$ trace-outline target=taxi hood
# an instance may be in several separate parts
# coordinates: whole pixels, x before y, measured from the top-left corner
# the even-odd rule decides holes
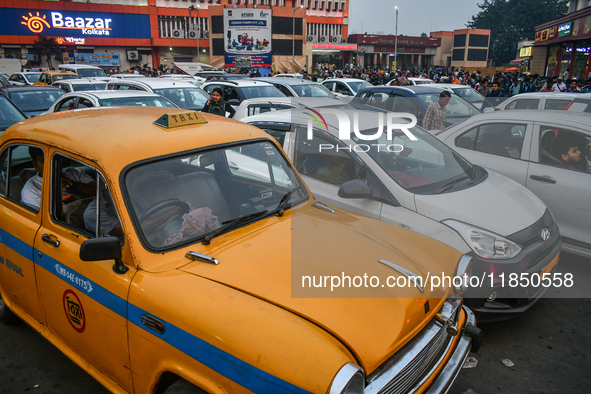
[[[452,219],[476,226],[503,236],[508,236],[529,227],[541,218],[546,211],[546,207],[542,201],[527,189],[514,181],[487,169],[488,175],[487,179],[474,186],[452,192],[434,195],[415,195],[415,200],[417,212],[438,221]]]
[[[403,274],[378,261],[384,259],[426,279],[427,275],[452,275],[461,256],[459,252],[439,242],[413,232],[372,219],[338,211],[331,213],[306,204],[287,212],[284,217],[270,217],[239,230],[215,238],[206,249],[194,244],[191,250],[207,254],[219,260],[219,266],[194,261],[179,270],[209,279],[259,298],[300,316],[323,328],[349,347],[361,363],[366,372],[371,372],[415,335],[433,316],[450,293],[450,288],[436,288],[432,291],[430,283],[423,283],[424,294],[412,282],[403,289],[388,288],[386,281],[388,277],[407,279]],[[353,280],[351,287],[331,289],[331,279],[324,279],[333,276],[344,282],[347,276]],[[379,286],[373,278],[373,288],[370,282],[372,276],[379,278]],[[360,282],[366,274],[367,287]]]

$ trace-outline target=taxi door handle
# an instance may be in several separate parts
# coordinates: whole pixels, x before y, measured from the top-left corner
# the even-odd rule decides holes
[[[43,241],[52,245],[55,247],[58,247],[60,244],[61,243],[57,240],[52,240],[48,234],[43,234],[42,239]]]
[[[531,179],[543,182],[551,183],[552,184],[556,184],[556,180],[548,176],[543,176],[531,175],[530,177]]]

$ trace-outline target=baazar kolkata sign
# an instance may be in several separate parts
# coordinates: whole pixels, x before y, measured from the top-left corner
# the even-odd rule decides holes
[[[134,38],[147,39],[151,38],[149,15],[121,13],[102,13],[56,10],[41,10],[10,8],[0,8],[0,35],[28,35],[61,36],[127,38]]]

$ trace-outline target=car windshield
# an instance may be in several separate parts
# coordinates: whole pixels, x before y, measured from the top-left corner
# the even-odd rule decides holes
[[[333,97],[333,95],[324,85],[316,84],[301,84],[303,85],[297,84],[299,85],[291,85],[291,88],[296,92],[298,96],[303,97]]]
[[[178,247],[201,241],[205,242],[217,235],[276,214],[308,198],[307,192],[301,181],[277,146],[267,139],[212,149],[202,150],[137,165],[127,172],[124,177],[125,191],[131,203],[130,215],[135,216],[136,229],[148,248],[154,250],[164,250]]]
[[[96,69],[92,68],[94,69],[78,69],[77,71],[78,75],[82,78],[95,77],[106,77],[106,75],[102,69]]]
[[[105,90],[107,82],[103,83],[85,84],[72,84],[72,87],[74,91],[80,91],[101,90]]]
[[[238,88],[245,99],[257,98],[262,97],[287,97],[283,93],[273,86],[253,86],[251,87],[242,87]]]
[[[467,117],[475,115],[481,112],[477,108],[458,97],[457,95],[452,93],[451,99],[450,100],[446,107],[446,116],[451,118],[456,117]],[[434,92],[432,93],[422,93],[417,95],[427,106],[427,107],[436,102],[438,102],[439,98],[440,92]]]
[[[415,194],[433,194],[448,191],[461,185],[466,185],[466,181],[471,182],[476,182],[476,172],[473,166],[461,157],[454,151],[428,132],[419,127],[409,128],[409,132],[418,140],[411,140],[409,136],[399,130],[393,130],[392,141],[387,140],[386,127],[378,139],[370,142],[360,139],[353,133],[352,138],[373,159],[398,185]],[[377,127],[360,131],[361,135],[376,135]],[[371,149],[364,149],[367,145]]]
[[[57,99],[65,93],[62,89],[53,89],[51,90],[38,90],[16,91],[10,93],[10,98],[20,110],[24,112],[31,111],[45,111],[49,109]]]
[[[348,82],[348,84],[355,93],[356,93],[360,92],[358,91],[364,88],[374,86],[370,83],[365,81],[360,81],[358,82]]]
[[[0,132],[5,130],[12,125],[25,119],[21,112],[19,112],[17,108],[15,108],[13,104],[8,101],[4,96],[0,94]]]
[[[59,75],[59,74],[53,76],[53,79],[54,83],[56,81],[70,79],[79,79],[79,76],[77,75],[67,75],[69,74]]]
[[[452,89],[457,95],[461,97],[465,100],[471,103],[475,103],[484,102],[485,98],[479,93],[474,89],[470,87],[466,87],[468,88],[452,88]]]
[[[41,74],[42,73],[28,73],[24,75],[28,81],[32,83],[38,82],[39,78]]]
[[[171,88],[154,89],[155,93],[159,94],[172,102],[181,108],[201,111],[210,97],[202,89],[195,87],[185,87],[181,88],[177,87],[169,87]]]
[[[160,107],[177,108],[174,104],[164,98],[160,97],[122,97],[118,98],[100,99],[99,102],[101,106],[143,106]]]

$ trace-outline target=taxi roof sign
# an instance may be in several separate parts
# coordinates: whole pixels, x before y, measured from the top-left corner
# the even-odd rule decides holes
[[[185,112],[166,114],[163,115],[154,122],[154,124],[167,128],[172,128],[187,125],[208,123],[202,116],[199,112],[195,111],[189,111]]]

